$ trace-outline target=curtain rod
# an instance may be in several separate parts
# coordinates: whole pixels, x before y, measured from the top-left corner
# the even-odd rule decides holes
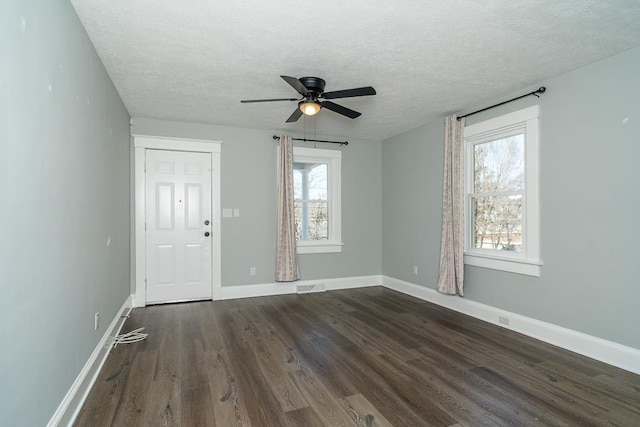
[[[503,105],[520,99],[531,95],[535,96],[539,98],[539,94],[543,94],[547,89],[543,86],[538,89],[530,93],[525,94],[509,100],[487,107],[467,114],[457,117],[458,122],[463,118],[494,108]]]
[[[348,145],[348,141],[340,141],[320,140],[315,139],[297,138],[292,138],[292,140],[302,141],[309,142],[318,142],[327,143],[340,144],[340,146],[344,145]],[[279,136],[273,135],[273,139],[275,140],[279,140],[280,138]]]

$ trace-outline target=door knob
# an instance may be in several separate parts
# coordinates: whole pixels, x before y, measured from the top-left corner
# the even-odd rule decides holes
[[[209,237],[210,235],[210,231],[209,233],[208,231],[204,233],[205,237]]]

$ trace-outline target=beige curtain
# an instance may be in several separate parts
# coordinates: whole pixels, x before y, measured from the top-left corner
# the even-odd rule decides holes
[[[277,213],[276,263],[275,274],[275,280],[281,282],[288,282],[295,281],[300,279],[297,257],[295,231],[294,202],[293,175],[293,146],[291,137],[283,135],[280,138],[280,145],[278,165]]]
[[[445,120],[444,161],[443,206],[441,250],[437,290],[442,293],[463,295],[463,279],[464,265],[463,261],[464,243],[464,178],[463,157],[464,151],[463,142],[464,118],[458,121],[455,115],[449,115]]]

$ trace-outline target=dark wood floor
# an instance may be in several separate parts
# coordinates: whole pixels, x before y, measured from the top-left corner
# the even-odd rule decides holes
[[[553,425],[640,425],[640,380],[639,376],[385,288],[379,287],[302,295],[290,295],[215,302],[203,302],[150,307],[134,310],[123,331],[144,326],[150,337],[144,342],[119,346],[112,351],[75,424],[79,426],[304,426]]]

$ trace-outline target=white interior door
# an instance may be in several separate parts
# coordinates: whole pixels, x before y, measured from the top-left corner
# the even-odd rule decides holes
[[[159,303],[212,298],[212,239],[218,236],[212,236],[211,177],[211,153],[153,150],[147,149],[145,161],[146,223],[146,303]]]

